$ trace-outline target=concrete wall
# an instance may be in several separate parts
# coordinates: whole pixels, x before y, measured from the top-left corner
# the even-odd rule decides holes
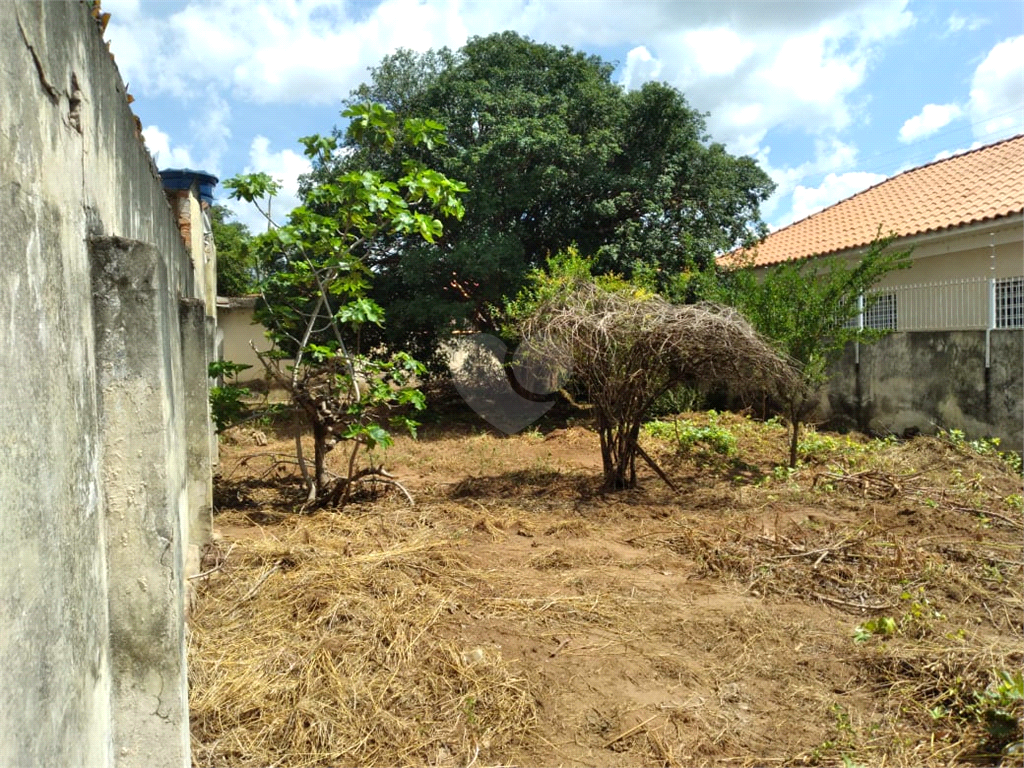
[[[238,381],[248,381],[264,378],[264,369],[250,345],[250,340],[261,351],[269,350],[272,345],[264,334],[265,328],[258,323],[254,324],[253,313],[257,299],[253,297],[219,297],[218,302],[218,327],[221,333],[223,359],[233,362],[253,366],[239,375]]]
[[[218,297],[218,329],[222,342],[220,350],[223,360],[253,366],[237,375],[237,381],[255,392],[271,392],[274,398],[285,392],[275,380],[268,380],[265,369],[253,350],[253,344],[261,351],[269,351],[273,345],[265,336],[265,327],[261,324],[254,322],[253,316],[257,298],[253,297]]]
[[[209,323],[196,321],[186,300],[198,297],[196,277],[156,171],[140,138],[119,76],[86,4],[75,2],[17,2],[6,7],[0,21],[0,275],[0,543],[0,766],[188,766],[189,757],[184,634],[184,558],[211,480],[193,451],[210,453],[205,371]],[[202,365],[187,352],[202,349]]]
[[[990,333],[990,367],[986,369],[986,333],[982,331],[911,332],[890,334],[872,345],[861,345],[858,365],[855,347],[851,345],[834,369],[834,374],[823,393],[820,415],[830,425],[883,433],[900,433],[913,428],[932,435],[938,428],[963,430],[970,439],[990,436],[999,437],[1003,447],[1021,451],[1024,446],[1024,330],[995,330]]]

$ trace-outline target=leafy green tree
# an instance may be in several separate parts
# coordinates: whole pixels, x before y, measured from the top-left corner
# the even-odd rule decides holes
[[[716,253],[750,242],[765,233],[758,207],[775,186],[751,158],[731,156],[707,135],[704,115],[690,107],[681,93],[665,84],[652,83],[630,93],[611,81],[613,65],[576,50],[539,44],[508,32],[472,39],[458,51],[399,52],[384,59],[348,103],[381,102],[401,117],[445,123],[449,142],[439,146],[405,143],[398,149],[371,144],[350,133],[344,143],[347,149],[313,172],[309,184],[323,183],[357,169],[372,169],[394,176],[405,163],[430,157],[433,168],[469,184],[465,217],[429,243],[400,232],[365,249],[367,262],[376,275],[372,297],[389,311],[387,343],[429,352],[450,329],[471,324],[482,330],[495,327],[492,309],[517,293],[532,267],[543,266],[546,257],[576,243],[581,253],[596,257],[599,272],[616,272],[629,279],[640,264],[655,276],[708,267]]]
[[[241,296],[253,293],[257,285],[254,260],[250,249],[252,237],[248,227],[240,222],[230,221],[232,214],[228,208],[222,205],[213,205],[209,211],[217,254],[217,294],[223,296]]]
[[[813,408],[817,391],[830,377],[830,370],[849,342],[871,343],[886,334],[885,330],[858,327],[856,318],[878,299],[866,293],[891,271],[910,267],[910,251],[889,252],[893,237],[876,239],[858,263],[852,265],[838,258],[814,258],[779,264],[760,273],[750,267],[724,272],[717,284],[706,284],[703,291],[709,298],[737,308],[776,348],[794,361],[800,370],[802,386],[794,387],[784,394],[783,400],[791,426],[789,465],[796,467],[800,425]],[[857,299],[864,296],[863,306]]]
[[[276,345],[272,353],[259,355],[269,373],[287,389],[312,428],[315,455],[313,473],[307,471],[298,435],[295,443],[310,502],[344,505],[355,482],[373,474],[377,482],[390,482],[378,468],[356,469],[359,452],[391,444],[390,427],[407,428],[415,434],[416,424],[404,411],[423,408],[423,397],[414,384],[424,368],[404,351],[385,356],[363,354],[360,337],[367,326],[382,326],[385,312],[368,295],[374,275],[363,255],[378,239],[419,238],[433,242],[445,232],[440,217],[460,218],[464,211],[460,198],[466,187],[418,162],[407,162],[391,177],[380,171],[356,168],[304,189],[303,205],[293,210],[285,226],[272,221],[266,203],[280,188],[266,173],[237,176],[225,182],[233,197],[254,203],[270,224],[269,231],[253,240],[255,259],[265,277],[259,285],[263,299],[255,313]],[[400,151],[404,142],[441,147],[445,141],[443,125],[411,118],[400,123],[394,113],[374,103],[351,107],[343,114],[351,119],[349,137],[381,152]],[[299,139],[316,169],[331,161],[339,147],[336,138],[313,136]],[[351,444],[346,476],[330,484],[325,457],[340,440]]]

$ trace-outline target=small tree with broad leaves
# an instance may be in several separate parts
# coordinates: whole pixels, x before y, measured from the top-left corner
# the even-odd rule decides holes
[[[233,198],[253,202],[268,221],[268,231],[254,240],[262,300],[255,314],[276,346],[268,353],[257,353],[270,375],[285,388],[311,428],[314,440],[314,467],[310,473],[303,456],[300,435],[296,436],[297,459],[307,491],[307,504],[344,506],[356,482],[370,478],[395,484],[379,466],[359,467],[359,453],[392,444],[390,428],[408,429],[414,436],[417,425],[407,413],[424,408],[424,398],[415,384],[424,367],[407,354],[377,349],[366,355],[361,348],[361,330],[369,324],[382,325],[384,311],[367,296],[373,275],[366,265],[366,255],[384,238],[415,235],[431,243],[443,233],[442,217],[462,218],[464,211],[461,196],[468,188],[419,163],[406,161],[398,178],[387,178],[378,171],[352,171],[306,190],[302,205],[290,213],[288,223],[280,225],[271,218],[269,202],[281,189],[267,173],[238,175],[224,183]],[[444,126],[427,119],[407,119],[400,126],[394,113],[378,104],[350,106],[342,115],[351,119],[349,137],[391,151],[405,144],[430,148],[445,143]],[[316,135],[300,139],[315,169],[332,160],[338,148],[336,139]],[[331,482],[325,457],[340,441],[350,444],[346,475]]]

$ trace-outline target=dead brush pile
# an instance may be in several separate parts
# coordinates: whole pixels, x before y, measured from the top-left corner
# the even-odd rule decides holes
[[[372,527],[350,517],[299,517],[274,527],[274,537],[243,541],[201,585],[190,638],[192,732],[195,764],[243,766],[290,765],[465,765],[516,744],[536,720],[536,707],[529,683],[496,653],[439,640],[432,627],[456,608],[451,596],[462,566],[441,547],[442,541],[414,535],[381,547],[372,537]]]
[[[920,438],[910,443],[896,444],[822,467],[809,466],[793,477],[743,490],[747,507],[784,510],[787,502],[809,503],[864,521],[853,527],[835,520],[814,525],[798,524],[780,515],[770,527],[750,518],[745,530],[732,519],[679,525],[679,533],[660,539],[659,544],[694,558],[703,574],[741,578],[750,594],[808,598],[862,613],[882,613],[895,610],[925,587],[960,603],[979,600],[1005,620],[995,626],[1009,628],[1019,624],[1019,610],[1024,598],[1021,582],[1024,518],[1019,510],[1021,478],[995,458],[970,456],[936,438]]]

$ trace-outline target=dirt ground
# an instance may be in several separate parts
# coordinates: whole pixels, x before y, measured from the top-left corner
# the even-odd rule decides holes
[[[979,455],[967,443],[933,438],[882,442],[812,432],[805,440],[805,464],[793,474],[781,466],[787,449],[785,428],[733,415],[683,414],[684,424],[712,427],[735,437],[735,451],[725,456],[703,442],[679,451],[675,425],[643,440],[680,490],[676,494],[645,468],[636,491],[601,494],[598,436],[583,424],[505,437],[468,423],[428,426],[418,441],[401,437],[382,460],[415,498],[414,507],[394,486],[366,491],[341,512],[296,513],[301,494],[292,464],[273,463],[294,451],[288,435],[238,428],[224,438],[215,500],[218,541],[205,558],[192,615],[189,646],[194,764],[198,765],[590,765],[996,765],[1003,745],[1019,738],[1020,701],[998,688],[1000,671],[1019,672],[1023,663],[1021,479],[995,455]],[[345,458],[331,454],[337,472]]]

